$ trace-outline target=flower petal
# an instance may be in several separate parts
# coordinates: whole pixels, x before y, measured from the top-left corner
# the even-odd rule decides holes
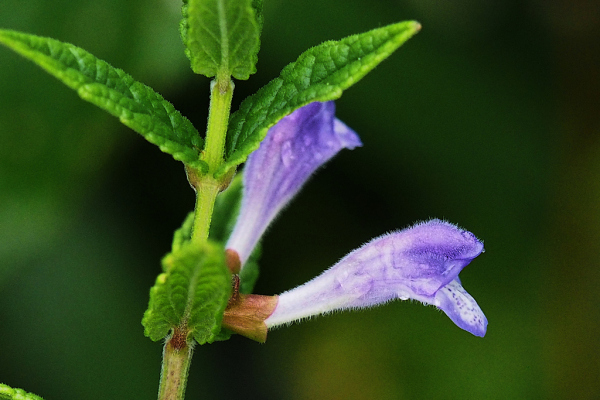
[[[361,145],[360,138],[350,129],[334,117],[335,107],[333,102],[313,102],[286,116],[270,129],[260,147],[248,157],[244,170],[244,191],[241,209],[234,229],[225,248],[238,252],[242,268],[263,233],[279,211],[284,207],[299,190],[313,172],[344,148],[353,148]]]
[[[382,236],[353,251],[332,267],[319,276],[301,286],[280,295],[277,307],[265,321],[268,328],[336,310],[368,307],[384,303],[394,299],[413,299],[440,307],[458,326],[477,335],[484,333],[487,322],[474,300],[460,285],[458,274],[473,259],[483,251],[483,243],[472,234],[449,223],[434,219],[397,232]]]
[[[486,333],[488,321],[477,303],[471,295],[465,291],[457,278],[441,288],[436,294],[434,305],[443,310],[450,319],[458,326],[476,336],[483,337]]]

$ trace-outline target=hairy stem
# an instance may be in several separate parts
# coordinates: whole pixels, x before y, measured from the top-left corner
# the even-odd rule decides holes
[[[234,85],[228,76],[226,79],[219,79],[211,83],[211,95],[205,147],[204,150],[203,159],[209,166],[210,175],[214,174],[223,161],[226,135],[233,93]]]
[[[209,172],[195,181],[197,197],[192,238],[197,244],[207,241],[215,200],[217,195],[224,185],[224,183],[215,179],[214,174],[223,162],[225,143],[234,85],[228,76],[227,79],[219,79],[211,83],[211,96],[205,146],[202,159],[209,165]]]
[[[192,240],[198,243],[203,243],[207,240],[214,207],[215,200],[220,188],[220,183],[210,176],[205,176],[200,181],[196,190],[196,194],[197,194],[193,229],[192,232]]]
[[[184,398],[190,364],[193,350],[193,346],[186,341],[186,334],[183,330],[176,329],[172,336],[168,340],[165,345],[163,353],[163,360],[160,383],[158,400],[183,400]]]
[[[197,197],[192,235],[192,241],[201,246],[207,241],[216,197],[220,190],[227,185],[226,181],[232,177],[230,176],[218,180],[214,178],[214,174],[222,164],[225,148],[225,143],[234,85],[229,76],[221,77],[211,83],[211,96],[205,146],[202,157],[209,167],[208,173],[200,175],[197,170],[187,169],[188,179],[195,188]],[[193,339],[188,342],[187,337],[188,332],[186,327],[178,327],[166,343],[163,352],[163,359],[158,400],[183,400],[187,383],[187,379],[193,351]]]

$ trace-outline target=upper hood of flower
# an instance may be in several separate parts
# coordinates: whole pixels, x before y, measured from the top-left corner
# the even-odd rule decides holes
[[[249,156],[244,169],[244,184],[242,206],[234,229],[226,245],[228,250],[237,252],[242,267],[247,260],[263,233],[278,213],[300,189],[313,172],[344,148],[353,148],[361,145],[360,139],[353,131],[335,117],[335,104],[331,101],[325,103],[317,102],[311,103],[295,111],[281,120],[269,130],[266,137],[258,149]]]

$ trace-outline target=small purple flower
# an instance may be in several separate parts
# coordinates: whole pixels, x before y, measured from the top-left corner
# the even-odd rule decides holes
[[[463,288],[458,277],[459,272],[484,250],[483,245],[473,234],[441,220],[434,219],[375,239],[349,254],[331,268],[307,283],[280,295],[274,311],[264,322],[270,328],[305,318],[338,310],[363,308],[385,303],[395,299],[412,299],[433,305],[444,311],[457,326],[483,338],[487,327],[487,320],[477,303]]]
[[[334,117],[335,104],[331,101],[325,103],[313,102],[295,111],[282,119],[269,130],[266,137],[258,149],[249,156],[244,169],[244,191],[241,209],[234,229],[227,243],[228,257],[231,257],[232,251],[236,252],[239,259],[232,262],[244,265],[265,230],[278,213],[300,189],[313,172],[344,148],[352,149],[362,145],[357,135],[343,123]]]

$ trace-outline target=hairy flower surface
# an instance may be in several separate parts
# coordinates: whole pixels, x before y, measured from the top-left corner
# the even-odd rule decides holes
[[[291,199],[308,179],[313,172],[344,148],[352,149],[362,145],[357,135],[341,121],[335,118],[335,104],[331,102],[313,102],[295,111],[281,120],[269,130],[266,137],[258,149],[249,156],[244,169],[244,190],[242,204],[235,226],[226,246],[229,252],[236,251],[242,268],[265,230],[278,213]]]
[[[435,219],[375,239],[350,253],[336,264],[319,276],[301,286],[280,295],[274,312],[264,321],[269,328],[336,310],[364,308],[384,303],[396,299],[413,299],[438,307],[459,327],[477,336],[484,336],[487,328],[487,319],[474,299],[463,288],[458,277],[459,272],[484,250],[483,244],[473,234],[447,222]]]
[[[471,233],[446,222],[435,219],[375,239],[350,253],[336,264],[319,276],[301,286],[277,296],[239,295],[230,304],[225,313],[223,323],[229,329],[260,341],[266,340],[267,329],[336,310],[365,308],[385,303],[395,299],[411,299],[440,308],[459,327],[477,336],[484,336],[487,328],[487,319],[474,299],[464,290],[458,277],[460,271],[484,250],[483,243]],[[233,231],[226,246],[228,263],[233,273],[237,273],[247,260],[262,235],[277,214],[300,189],[312,173],[342,149],[362,146],[358,136],[334,116],[335,107],[333,102],[315,102],[301,108],[284,118],[271,128],[258,150],[250,155],[244,169],[242,205]]]

